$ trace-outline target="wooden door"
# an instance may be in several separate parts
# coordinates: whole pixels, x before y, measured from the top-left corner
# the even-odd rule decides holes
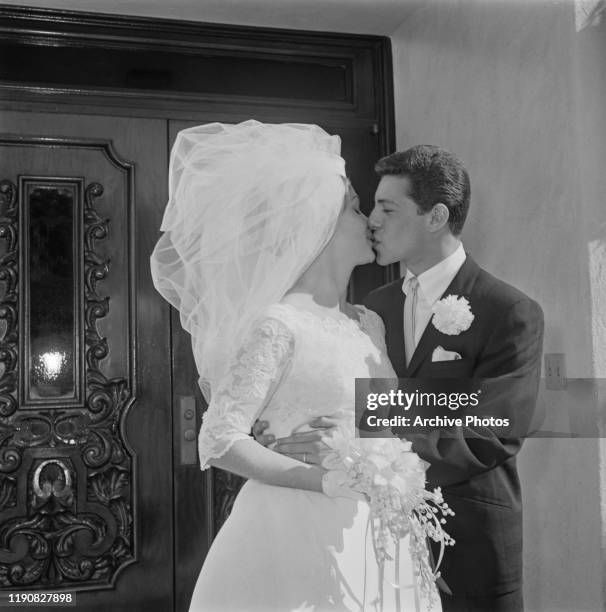
[[[157,236],[166,197],[166,122],[162,120],[15,112],[0,114],[0,398],[0,588],[4,591],[77,591],[77,609],[96,611],[145,610],[165,612],[173,609],[173,493],[171,421],[171,357],[169,308],[152,287],[148,260]]]
[[[189,339],[175,314],[152,287],[148,258],[157,239],[167,195],[168,150],[179,128],[211,121],[237,122],[253,117],[265,122],[314,122],[342,137],[348,171],[368,213],[376,181],[371,168],[377,157],[390,151],[394,145],[390,40],[381,37],[263,29],[61,11],[0,7],[0,23],[5,34],[0,44],[7,59],[0,71],[0,180],[0,228],[0,599],[7,591],[76,590],[79,610],[186,611],[201,564],[239,489],[240,480],[219,470],[199,472],[196,440],[204,408]],[[356,269],[349,297],[358,303],[368,290],[391,278],[375,265]],[[60,348],[48,343],[49,331],[62,331]]]
[[[12,373],[6,364],[1,380],[17,403],[17,409],[2,407],[1,491],[0,526],[16,530],[34,515],[36,471],[45,461],[51,487],[65,491],[67,478],[76,499],[70,507],[75,527],[74,554],[86,569],[74,578],[54,569],[58,552],[49,549],[43,566],[16,579],[14,567],[27,569],[20,538],[0,543],[17,551],[0,557],[0,575],[5,575],[3,590],[77,590],[77,602],[88,610],[106,609],[187,610],[194,584],[214,536],[228,515],[243,480],[219,470],[199,472],[196,439],[206,405],[199,391],[189,336],[182,330],[178,316],[153,289],[149,271],[149,256],[157,239],[167,194],[166,173],[169,150],[179,129],[214,119],[210,116],[193,122],[169,121],[168,140],[165,120],[9,112],[2,115],[2,208],[4,279],[15,273],[14,287],[5,282],[2,294],[5,308],[16,298],[16,313],[11,326],[5,315],[3,350],[17,357]],[[34,356],[26,338],[37,336],[23,323],[45,316],[41,304],[56,312],[62,304],[30,290],[33,245],[22,239],[29,226],[31,195],[37,192],[58,195],[70,192],[75,203],[72,236],[74,258],[71,282],[50,283],[69,289],[73,305],[73,378],[80,380],[80,396],[48,395],[33,402],[26,398],[29,379],[24,370]],[[341,136],[349,175],[360,194],[364,211],[369,211],[376,181],[371,168],[380,151],[373,127],[322,127]],[[94,528],[78,527],[79,518],[90,518],[88,506],[94,498],[122,521],[95,522],[98,531],[105,529],[119,534],[112,545],[108,536],[100,554],[88,541],[95,538]],[[99,432],[84,424],[95,418],[95,391],[101,383],[111,390],[107,415]],[[376,286],[376,269],[363,267],[356,270],[350,291],[351,300],[360,301],[369,286]],[[35,430],[43,421],[49,432],[26,440],[13,434],[17,427]],[[107,459],[98,444],[109,436],[123,462]],[[39,532],[61,536],[61,526],[40,525]],[[57,436],[57,422],[79,434]],[[17,241],[10,247],[10,228],[16,231]],[[13,450],[26,459],[13,464]]]
[[[201,425],[202,415],[207,406],[198,386],[198,376],[192,353],[190,336],[182,329],[177,311],[172,310],[173,372],[173,429],[175,476],[175,612],[186,612],[197,577],[213,539],[230,512],[238,492],[244,480],[236,475],[214,468],[200,473],[197,454],[197,433]],[[347,172],[360,196],[362,210],[368,214],[372,208],[375,188],[378,181],[373,170],[375,161],[380,157],[380,143],[373,125],[354,126],[339,124],[330,126],[319,117],[316,122],[330,133],[339,135],[342,140],[342,153],[347,165]],[[377,266],[369,265],[356,268],[349,287],[350,300],[359,303],[368,292],[377,286]],[[233,123],[255,116],[255,109],[251,107],[249,116],[245,112],[238,115],[217,117],[201,115],[198,121],[169,121],[169,149],[181,129],[217,120]],[[296,121],[296,114],[290,117],[277,110],[275,118],[263,118],[267,122],[281,122]]]
[[[239,488],[239,478],[213,468],[204,472],[200,472],[197,448],[197,438],[206,404],[198,384],[198,377],[191,346],[191,336],[183,330],[178,312],[171,307],[171,323],[173,366],[173,404],[174,494],[175,612],[187,612],[196,580],[219,525],[220,518],[224,513],[218,505],[220,498],[216,493],[217,486],[221,487],[222,482],[235,482],[236,492]],[[169,121],[167,146],[170,151],[179,131],[188,127],[214,121],[211,116],[197,121]]]

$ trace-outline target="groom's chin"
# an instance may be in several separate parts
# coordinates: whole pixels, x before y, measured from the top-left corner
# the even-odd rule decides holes
[[[375,250],[375,263],[381,266],[386,266],[394,262],[392,262],[386,257],[379,252]]]

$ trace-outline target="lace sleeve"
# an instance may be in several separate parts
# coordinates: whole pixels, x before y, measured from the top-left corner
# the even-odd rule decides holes
[[[237,354],[227,374],[223,379],[216,392],[212,395],[210,404],[204,416],[198,440],[200,466],[203,471],[209,467],[209,461],[223,456],[231,447],[235,441],[249,438],[252,425],[268,400],[291,360],[294,350],[294,335],[285,325],[275,318],[265,318],[254,324],[246,340]]]

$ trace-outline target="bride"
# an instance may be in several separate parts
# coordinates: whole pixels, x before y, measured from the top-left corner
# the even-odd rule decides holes
[[[339,421],[347,435],[354,437],[354,378],[396,378],[385,348],[383,322],[374,312],[345,302],[347,283],[354,267],[374,261],[365,215],[360,211],[357,197],[347,180],[338,137],[329,135],[317,126],[295,124],[269,125],[250,120],[236,125],[211,124],[180,131],[170,157],[170,197],[161,227],[163,233],[151,257],[154,286],[180,313],[182,326],[190,333],[202,390],[210,401],[199,436],[199,454],[202,471],[211,465],[247,477],[229,517],[215,539],[195,586],[189,611],[209,612],[367,610],[439,610],[439,597],[420,589],[415,564],[405,540],[391,558],[379,563],[374,552],[368,498],[331,469],[279,454],[257,443],[249,432],[258,417],[270,423],[268,432],[279,438],[306,429],[315,418],[329,414]]]

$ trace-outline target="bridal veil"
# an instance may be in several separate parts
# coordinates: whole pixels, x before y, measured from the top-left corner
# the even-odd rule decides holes
[[[182,326],[191,336],[193,353],[200,378],[200,385],[208,401],[213,386],[221,379],[246,330],[265,307],[280,300],[325,246],[334,232],[345,194],[345,164],[340,154],[340,139],[314,125],[296,124],[265,124],[251,120],[235,125],[215,123],[190,128],[179,132],[171,153],[169,173],[169,199],[160,229],[163,233],[150,257],[154,285],[161,295],[179,311]]]

